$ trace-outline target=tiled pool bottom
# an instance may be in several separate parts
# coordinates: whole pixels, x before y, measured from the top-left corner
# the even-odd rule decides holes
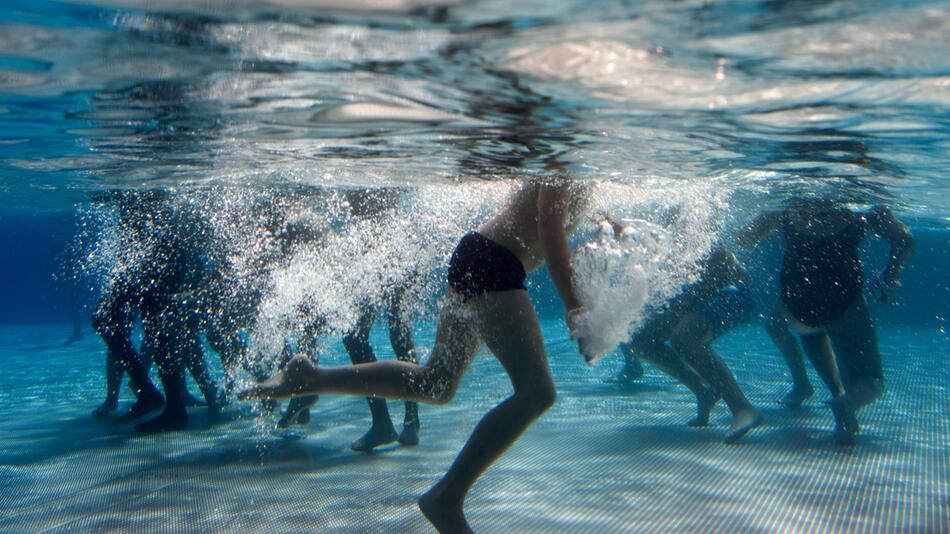
[[[694,429],[684,426],[695,411],[690,393],[652,369],[632,388],[609,383],[620,364],[615,357],[589,369],[572,348],[560,324],[544,323],[559,400],[477,483],[465,504],[469,520],[479,532],[950,532],[950,421],[948,396],[950,343],[946,334],[924,329],[880,329],[889,389],[883,399],[862,414],[863,429],[856,448],[835,446],[823,390],[801,410],[785,410],[776,403],[789,386],[784,366],[760,329],[747,327],[716,343],[751,400],[765,412],[768,423],[732,447],[720,442],[730,420],[724,405],[717,406],[710,428]],[[102,398],[102,344],[91,335],[71,348],[54,346],[69,332],[65,327],[0,328],[0,532],[91,531],[156,532],[431,532],[414,502],[443,473],[480,417],[511,390],[497,363],[488,355],[478,357],[451,405],[422,408],[422,444],[412,448],[392,447],[371,455],[352,453],[348,445],[368,427],[369,415],[364,401],[329,395],[320,400],[309,428],[273,431],[274,419],[255,420],[246,407],[230,406],[222,423],[207,428],[202,410],[196,408],[189,431],[151,436],[134,435],[129,426],[96,420],[87,415]],[[392,357],[379,331],[373,340],[381,357]],[[325,363],[347,361],[333,344]],[[431,327],[419,333],[419,346],[431,345]],[[395,423],[402,419],[401,403],[390,403]]]

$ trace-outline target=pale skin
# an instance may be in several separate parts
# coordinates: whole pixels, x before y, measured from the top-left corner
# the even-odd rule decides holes
[[[857,411],[883,395],[883,373],[877,339],[867,300],[862,293],[841,315],[828,324],[817,327],[810,327],[799,322],[782,306],[780,312],[786,319],[790,327],[799,334],[802,347],[832,395],[831,405],[837,424],[836,436],[839,442],[847,444],[853,443],[859,427],[856,416]],[[829,207],[827,203],[820,209],[787,210],[783,212],[764,212],[737,234],[736,241],[741,246],[751,246],[771,233],[780,229],[784,223],[790,224],[800,233],[807,233],[819,237],[830,237],[838,234],[847,224],[853,224],[853,217],[846,209]],[[907,226],[900,222],[888,208],[878,205],[860,216],[869,230],[887,240],[891,247],[887,266],[875,287],[882,302],[890,301],[893,291],[900,287],[899,276],[914,251],[914,239]]]
[[[318,368],[305,358],[295,358],[285,371],[272,380],[242,393],[241,398],[279,398],[318,393],[335,393],[444,404],[452,399],[461,379],[475,354],[483,343],[500,362],[511,379],[514,394],[484,415],[444,477],[419,499],[419,507],[439,532],[472,532],[463,513],[464,498],[476,480],[555,400],[556,394],[548,363],[539,321],[526,291],[519,289],[484,293],[464,301],[450,287],[441,313],[432,353],[424,365],[401,361],[380,361],[346,367]],[[569,327],[573,333],[574,318],[583,311],[573,286],[567,239],[582,207],[580,190],[562,181],[555,183],[529,182],[513,194],[505,208],[478,229],[480,234],[512,251],[529,273],[546,263],[564,305]]]

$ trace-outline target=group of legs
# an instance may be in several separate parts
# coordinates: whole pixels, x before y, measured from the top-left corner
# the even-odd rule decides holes
[[[710,346],[711,342],[752,318],[751,309],[743,310],[742,306],[702,305],[695,309],[684,312],[674,303],[647,322],[629,342],[620,346],[625,361],[618,378],[624,382],[637,380],[643,373],[640,357],[686,386],[696,397],[698,415],[687,423],[691,426],[708,425],[711,410],[720,399],[724,399],[733,416],[732,426],[724,441],[732,444],[744,433],[760,423],[762,417],[749,402],[726,365]],[[805,361],[806,355],[832,395],[830,405],[836,421],[836,439],[842,444],[851,444],[859,427],[855,414],[861,408],[872,402],[883,393],[883,372],[876,336],[866,300],[862,297],[835,321],[821,328],[794,327],[794,321],[790,320],[780,302],[765,320],[765,329],[781,354],[790,372],[792,383],[791,391],[780,401],[789,408],[798,407],[815,394],[809,379]]]
[[[121,284],[107,289],[93,318],[93,325],[106,344],[106,400],[92,413],[98,417],[104,417],[117,409],[123,374],[128,374],[137,399],[127,413],[117,418],[121,422],[131,422],[165,406],[159,417],[135,427],[143,431],[153,431],[184,427],[188,420],[186,406],[196,403],[187,391],[184,369],[187,369],[199,387],[212,417],[220,410],[225,398],[207,367],[196,315],[172,294],[136,293]],[[161,394],[149,378],[149,369],[154,358],[165,394]],[[141,318],[143,338],[140,351],[135,348],[132,334],[137,318]]]
[[[813,390],[807,379],[802,354],[789,328],[798,335],[798,341],[832,396],[830,406],[835,419],[836,439],[843,444],[853,444],[859,429],[857,413],[884,393],[884,372],[875,329],[865,291],[865,274],[860,255],[860,247],[869,233],[880,236],[891,245],[887,265],[875,285],[882,303],[890,301],[891,293],[900,286],[900,274],[914,252],[915,242],[908,228],[885,206],[875,206],[864,212],[855,212],[841,203],[829,198],[800,198],[789,202],[783,210],[762,213],[739,232],[735,240],[741,246],[752,246],[770,234],[780,234],[783,240],[783,254],[780,272],[780,299],[767,324],[769,332],[789,366],[794,386],[786,400],[793,405],[809,397]]]
[[[440,404],[449,403],[475,354],[483,343],[501,363],[513,385],[513,394],[488,412],[479,422],[445,475],[418,500],[422,512],[440,532],[471,532],[463,512],[464,499],[477,479],[555,401],[556,393],[537,316],[524,284],[526,273],[546,262],[566,308],[569,325],[581,308],[571,283],[567,238],[571,216],[579,206],[573,191],[561,183],[530,182],[513,195],[506,210],[460,241],[449,264],[448,288],[440,315],[434,347],[424,365],[405,361],[381,361],[345,367],[319,368],[308,358],[296,357],[278,377],[241,393],[241,398],[280,398],[322,393],[337,393]]]
[[[385,398],[369,396],[367,400],[372,420],[370,429],[361,437],[350,444],[353,451],[368,452],[379,446],[398,441],[402,445],[410,446],[418,444],[420,426],[417,401],[406,400],[402,433],[396,433]],[[358,318],[354,327],[343,339],[343,344],[353,364],[363,364],[377,361],[370,339],[371,330],[379,312],[379,307],[365,302],[360,308]],[[398,361],[417,363],[413,342],[411,323],[404,317],[400,305],[400,300],[397,295],[385,308],[391,346]],[[310,409],[320,399],[316,393],[292,398],[278,422],[278,427],[287,427],[295,423],[306,424],[311,419]],[[299,354],[317,362],[319,352],[317,340],[322,336],[322,323],[316,319],[304,330],[297,348]],[[278,368],[282,371],[292,362],[293,352],[287,345]]]
[[[858,411],[880,397],[884,391],[884,376],[881,356],[867,300],[863,294],[835,320],[820,327],[807,327],[787,318],[787,312],[779,305],[767,322],[767,331],[781,353],[790,371],[793,384],[791,392],[783,399],[787,406],[798,406],[815,392],[808,378],[804,356],[806,355],[832,397],[829,403],[836,422],[836,440],[843,444],[853,444],[860,427],[856,416]],[[789,323],[798,334],[798,341],[789,329]]]
[[[744,290],[729,292],[721,292],[697,301],[686,296],[672,300],[666,308],[649,319],[629,342],[621,345],[624,365],[619,378],[623,381],[635,380],[643,373],[639,358],[644,359],[685,386],[696,396],[697,415],[686,424],[697,427],[708,425],[711,411],[720,399],[724,400],[732,415],[732,424],[724,439],[726,443],[734,443],[749,431],[762,423],[763,418],[744,395],[733,374],[723,360],[711,347],[712,341],[752,318],[753,304]]]

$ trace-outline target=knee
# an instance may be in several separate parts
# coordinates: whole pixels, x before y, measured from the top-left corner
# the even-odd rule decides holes
[[[457,384],[438,381],[426,380],[426,386],[423,387],[423,396],[428,399],[430,403],[437,405],[445,405],[452,401],[457,390]]]
[[[538,417],[550,408],[555,403],[557,395],[555,385],[550,382],[537,384],[531,388],[525,391],[515,391],[515,397],[521,404],[525,406],[532,418]]]
[[[444,405],[450,402],[454,397],[460,381],[460,377],[450,372],[430,367],[423,367],[423,373],[415,382],[417,391],[421,398],[429,403],[437,405]]]

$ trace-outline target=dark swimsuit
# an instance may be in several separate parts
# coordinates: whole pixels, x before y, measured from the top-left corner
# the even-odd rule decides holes
[[[448,284],[456,291],[461,294],[464,300],[489,292],[516,289],[525,289],[526,272],[519,258],[508,249],[476,232],[470,232],[461,239],[451,258],[448,271]]]
[[[864,219],[859,215],[852,213],[853,221],[831,236],[823,237],[797,231],[793,224],[787,219],[783,222],[786,247],[781,270],[781,296],[786,309],[796,319],[807,326],[816,327],[827,325],[844,313],[861,295],[864,282],[863,270],[859,255],[859,249],[866,232]]]
[[[701,301],[694,306],[693,312],[703,317],[706,322],[711,326],[713,339],[717,338],[745,323],[749,322],[755,316],[756,304],[745,284],[739,282],[724,288],[715,294]]]

